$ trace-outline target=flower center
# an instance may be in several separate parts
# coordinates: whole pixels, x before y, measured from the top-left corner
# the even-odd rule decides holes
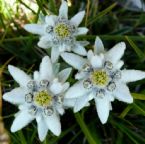
[[[42,90],[42,91],[36,93],[34,97],[34,102],[39,106],[44,106],[42,107],[49,106],[52,104],[52,97],[46,90]]]
[[[61,38],[65,38],[69,36],[70,36],[71,33],[69,28],[66,24],[62,23],[60,23],[56,25],[54,29],[54,32]]]
[[[94,85],[101,86],[102,87],[103,85],[103,87],[107,85],[108,83],[109,78],[106,71],[101,70],[97,70],[93,72],[92,72],[91,76],[91,80]]]

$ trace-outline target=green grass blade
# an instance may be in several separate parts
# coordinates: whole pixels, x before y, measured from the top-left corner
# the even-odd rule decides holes
[[[97,20],[105,15],[111,11],[116,5],[116,3],[113,3],[113,4],[104,10],[102,11],[95,17],[91,20],[90,19],[87,25],[88,26],[92,24],[97,21]]]
[[[34,14],[35,14],[37,13],[26,4],[21,0],[17,0],[28,9]]]
[[[92,136],[85,123],[84,122],[84,121],[79,113],[75,113],[75,116],[76,120],[83,132],[86,137],[87,141],[88,139],[89,144],[97,144],[97,141],[96,143]]]
[[[137,110],[138,111],[140,111],[138,112],[144,116],[145,116],[145,110],[143,109],[138,105],[134,103],[133,105],[134,107],[133,108]]]
[[[18,131],[19,138],[21,142],[21,144],[27,144],[25,137],[21,129],[20,131]]]
[[[49,0],[50,4],[51,11],[55,14],[57,14],[57,12],[55,0]]]
[[[137,46],[132,40],[130,40],[132,39],[127,36],[125,36],[127,40],[136,53],[141,61],[144,61],[145,59],[145,55]]]
[[[126,124],[119,123],[113,120],[112,123],[116,128],[121,130],[124,134],[126,134],[131,141],[135,144],[140,144],[140,142],[138,142],[138,139],[144,143],[145,141],[143,138],[136,133],[131,130],[126,126],[124,125]]]
[[[133,98],[139,100],[145,100],[145,94],[132,93]]]
[[[128,105],[123,111],[120,115],[119,117],[122,118],[124,118],[132,108],[133,106],[132,105]]]
[[[116,41],[126,40],[126,36],[125,36],[123,35],[81,35],[83,36],[78,36],[79,41],[80,40],[82,39],[91,40],[95,40],[96,36],[99,36],[101,39],[106,40],[118,40]],[[145,40],[145,36],[139,36],[131,35],[127,35],[127,38],[128,37],[133,40],[135,41],[139,41],[144,42]],[[9,39],[8,40],[9,42]]]

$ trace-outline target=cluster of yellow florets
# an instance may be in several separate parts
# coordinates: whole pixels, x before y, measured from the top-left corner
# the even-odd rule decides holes
[[[65,38],[71,35],[69,34],[71,33],[68,26],[63,23],[60,23],[56,25],[54,29],[54,32],[61,38]]]
[[[52,97],[47,91],[43,90],[44,91],[37,92],[34,97],[34,101],[37,105],[42,106],[47,106],[51,105],[52,101]]]
[[[106,72],[106,71],[101,70],[98,70],[94,71],[91,75],[91,80],[94,85],[101,86],[106,86],[108,82],[109,77],[108,76]]]

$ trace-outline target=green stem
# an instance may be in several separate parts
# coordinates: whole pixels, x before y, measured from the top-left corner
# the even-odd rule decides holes
[[[87,141],[88,139],[89,144],[97,144],[90,133],[88,129],[81,116],[79,113],[76,113],[75,116],[76,120],[83,132],[86,137]]]
[[[145,41],[145,36],[139,36],[125,35],[81,35],[83,36],[78,36],[78,39],[80,39],[93,40],[97,37],[95,36],[99,36],[101,39],[106,40],[126,40],[126,36],[132,39],[132,40],[139,41]]]

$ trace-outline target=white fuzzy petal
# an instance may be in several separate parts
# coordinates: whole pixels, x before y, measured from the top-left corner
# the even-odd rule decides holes
[[[78,112],[79,111],[83,108],[85,107],[89,100],[89,94],[86,94],[82,96],[77,99],[74,107],[74,112]]]
[[[22,104],[18,106],[19,110],[21,110],[22,111],[27,109],[28,108],[28,104],[27,103],[23,103],[25,104]]]
[[[42,61],[40,65],[40,71],[39,69],[40,74],[40,78],[42,79],[51,80],[53,77],[53,73],[52,64],[50,59],[49,56],[45,56],[42,60]]]
[[[53,66],[53,71],[54,75],[57,75],[59,72],[60,67],[60,63],[54,63]]]
[[[20,88],[16,88],[11,91],[4,94],[3,97],[4,100],[9,102],[13,104],[23,104],[25,101],[25,93],[26,93],[24,89],[19,87]]]
[[[63,88],[62,93],[68,90],[69,86],[70,86],[69,82],[67,82],[63,84]]]
[[[86,62],[86,59],[83,58],[77,55],[70,53],[65,53],[67,52],[63,53],[62,52],[61,56],[64,60],[64,61],[72,66],[77,69],[80,70]]]
[[[126,46],[124,42],[119,42],[121,43],[116,44],[113,48],[109,50],[106,54],[107,59],[113,63],[114,64],[115,64],[120,60],[123,55],[126,48]]]
[[[46,49],[50,48],[51,46],[52,48],[52,35],[48,34],[43,36],[42,36],[39,41],[37,45],[41,48]]]
[[[87,54],[87,57],[90,62],[91,60],[94,55],[93,51],[91,50],[89,50]]]
[[[57,112],[61,115],[63,115],[65,111],[62,105],[60,104],[56,104],[55,109],[56,107]]]
[[[99,118],[102,124],[105,124],[106,123],[109,116],[110,107],[110,103],[108,99],[105,97],[103,98],[95,98],[96,108],[98,115]]]
[[[40,48],[47,49],[51,47],[51,42],[47,41],[44,41],[40,40],[37,44]]]
[[[66,19],[68,18],[68,6],[66,1],[62,1],[62,3],[59,10],[59,16]]]
[[[128,103],[132,103],[133,101],[133,97],[132,97],[130,92],[127,86],[125,86],[127,85],[122,83],[121,85],[121,83],[117,85],[117,87],[114,92],[114,95],[116,98],[117,99],[120,101],[122,101]]]
[[[107,97],[110,102],[113,102],[115,99],[113,95],[112,96],[112,92],[108,92],[107,94],[106,92]]]
[[[18,68],[11,65],[8,65],[8,69],[14,80],[18,83],[19,83],[20,86],[22,86],[26,87],[28,82],[31,80],[30,76],[29,76],[24,72]]]
[[[58,48],[60,52],[61,53],[66,51],[70,51],[70,46],[69,46],[65,43],[64,43],[60,44],[60,46]]]
[[[25,26],[24,24],[24,29],[29,32],[34,34],[43,35],[44,35],[45,31],[44,33],[44,26],[40,24],[26,24]]]
[[[104,53],[104,46],[102,41],[97,35],[95,42],[94,49],[94,53],[97,54]]]
[[[56,82],[52,83],[52,85],[50,87],[51,92],[54,94],[58,94],[62,92],[63,88],[62,84],[58,82]]]
[[[59,81],[63,83],[67,80],[70,75],[70,74],[72,70],[72,68],[67,68],[65,69],[60,72],[59,71],[58,77]]]
[[[144,79],[145,77],[145,72],[138,70],[123,70],[121,71],[122,77],[123,78],[121,78],[123,82],[128,83],[128,82],[132,82]]]
[[[65,98],[76,98],[82,96],[87,93],[89,92],[89,90],[84,88],[83,85],[83,81],[80,81],[76,83],[71,87],[69,89],[66,93],[65,96]]]
[[[38,132],[38,134],[40,141],[44,141],[47,135],[48,129],[48,127],[43,117],[41,116],[37,117],[39,116],[36,117]]]
[[[77,41],[77,43],[78,43],[82,46],[86,46],[90,43],[87,41]]]
[[[75,104],[77,99],[74,98],[70,99],[64,98],[63,105],[66,107],[74,107]]]
[[[53,47],[51,50],[51,57],[52,63],[56,63],[58,60],[60,54],[59,49],[58,47]]]
[[[73,52],[83,56],[86,56],[87,55],[87,51],[86,50],[82,45],[78,44],[76,44],[74,48],[72,50]]]
[[[87,33],[88,31],[88,29],[84,27],[79,27],[77,30],[77,34],[75,35],[83,35]]]
[[[101,57],[97,55],[96,55],[92,57],[90,63],[91,61],[91,65],[94,67],[92,68],[101,68],[103,64],[103,61]]]
[[[17,115],[14,121],[13,122],[12,126],[11,127],[11,132],[15,132],[21,129],[30,123],[34,118],[33,116],[28,113],[28,110],[22,110],[24,111],[20,111]]]
[[[80,26],[79,25],[82,21],[85,15],[85,11],[82,11],[76,14],[76,15],[71,18],[70,22],[76,26]]]
[[[38,71],[35,71],[33,77],[33,79],[37,81],[40,80],[40,75]]]
[[[47,125],[50,130],[54,135],[59,136],[61,132],[61,125],[59,116],[54,112],[53,115],[45,117],[45,121]]]
[[[75,76],[75,79],[79,80],[83,79],[87,76],[86,72],[80,71],[82,72],[78,72]]]
[[[55,21],[57,17],[58,16],[52,15],[48,16],[45,17],[45,22],[50,26],[54,26],[55,25]]]
[[[110,101],[110,107],[109,105],[110,109],[109,107],[110,111],[112,110],[112,105]]]
[[[117,69],[121,69],[121,68],[124,64],[125,63],[121,60],[117,62],[114,68]]]

